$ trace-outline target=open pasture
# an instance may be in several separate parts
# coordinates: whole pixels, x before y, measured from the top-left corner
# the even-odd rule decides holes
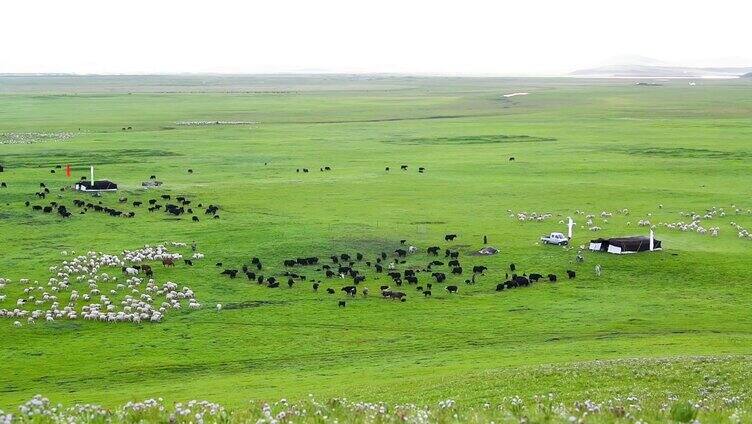
[[[752,354],[752,300],[749,274],[752,222],[752,84],[748,81],[671,81],[657,87],[643,87],[626,80],[523,79],[308,76],[232,77],[152,77],[0,77],[0,219],[0,278],[10,279],[0,290],[0,309],[13,310],[24,293],[23,278],[46,288],[54,266],[90,251],[117,255],[149,245],[184,243],[183,258],[191,257],[190,243],[205,257],[189,265],[178,259],[173,268],[151,260],[155,280],[190,286],[202,307],[171,309],[160,322],[109,322],[63,318],[37,322],[0,317],[0,409],[14,408],[39,392],[57,402],[94,402],[113,407],[130,400],[158,397],[177,402],[199,397],[235,407],[253,399],[336,397],[390,402],[433,403],[450,398],[469,406],[555,392],[562,402],[649,393],[697,400],[711,378],[725,397],[750,391],[749,381],[730,377],[751,371],[747,355]],[[579,246],[596,237],[646,235],[653,224],[664,251],[620,256],[586,252],[582,264],[575,261]],[[120,191],[97,198],[65,189],[87,173],[94,164],[96,177],[117,182]],[[326,276],[324,265],[339,267],[329,256],[349,254],[364,279],[353,297],[340,289],[354,284],[352,276]],[[498,292],[496,286],[511,276],[514,262],[517,274],[556,274],[558,279]],[[570,215],[577,224],[570,248],[540,245],[540,235],[563,230]],[[193,212],[148,211],[150,198],[165,206],[180,196],[188,198]],[[668,363],[685,364],[689,357],[711,357],[692,373],[660,372]],[[397,272],[415,269],[418,283],[397,285],[387,274],[393,261]],[[241,267],[254,268],[253,257],[260,258],[264,283],[249,280]],[[453,274],[444,250],[458,251],[463,273]],[[381,285],[406,293],[404,302],[381,298]],[[285,266],[284,260],[317,256],[317,264]],[[129,218],[94,211],[94,204],[134,214]],[[484,238],[501,252],[491,256],[477,255]],[[70,217],[32,207],[65,204]],[[164,185],[147,190],[141,187],[152,175]],[[383,273],[374,269],[381,252],[386,252]],[[71,287],[60,292],[61,308],[67,304]],[[289,287],[286,272],[304,276]],[[488,267],[468,285],[475,266]],[[397,259],[395,249],[418,249]],[[445,272],[446,282],[438,283],[432,272]],[[281,286],[268,288],[268,277],[275,277]],[[67,163],[73,167],[72,179],[64,176]],[[239,269],[236,279],[220,272]],[[438,245],[438,257],[426,252]],[[126,278],[117,266],[109,271]],[[432,282],[431,297],[422,294]],[[625,369],[621,361],[638,361]]]

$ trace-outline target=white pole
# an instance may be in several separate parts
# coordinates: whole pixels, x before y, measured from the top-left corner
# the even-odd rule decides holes
[[[649,243],[649,247],[650,251],[654,251],[654,233],[652,229],[650,230]]]
[[[94,182],[94,168],[92,164],[90,167],[91,180],[91,184],[95,183]]]
[[[568,217],[568,238],[571,239],[573,235],[573,227],[574,223],[571,217]]]

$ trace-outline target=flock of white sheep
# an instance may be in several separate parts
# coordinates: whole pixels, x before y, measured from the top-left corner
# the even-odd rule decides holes
[[[123,252],[121,256],[92,251],[75,257],[49,269],[54,274],[45,284],[20,278],[19,284],[23,285],[23,291],[16,300],[14,309],[0,309],[0,318],[15,319],[13,326],[21,327],[24,321],[29,324],[42,320],[47,321],[83,319],[114,323],[127,322],[134,323],[162,321],[167,311],[180,309],[185,304],[188,308],[197,309],[201,307],[191,288],[168,281],[160,285],[152,278],[143,278],[136,267],[148,261],[177,260],[182,258],[182,254],[169,252],[165,245],[146,246],[141,249]],[[0,303],[6,300],[7,295],[1,293],[12,280],[0,277]],[[193,253],[192,260],[203,259],[202,253]],[[171,243],[176,247],[185,247],[185,243]],[[63,250],[62,255],[67,256],[68,252]],[[117,274],[124,270],[122,277]]]
[[[513,210],[508,210],[510,218],[515,218],[520,221],[535,221],[542,222],[549,219],[553,217],[552,213],[522,212],[515,213],[511,211]]]
[[[721,207],[712,207],[701,214],[693,212],[679,212],[682,217],[689,218],[672,222],[659,222],[654,224],[651,220],[653,213],[647,213],[646,218],[636,221],[637,226],[654,229],[658,227],[685,232],[692,232],[713,237],[718,237],[720,233],[720,226],[711,226],[703,225],[703,220],[710,220],[727,216],[726,210]],[[575,215],[582,215],[585,219],[585,227],[590,231],[602,231],[602,225],[608,223],[610,218],[615,214],[626,216],[630,214],[630,209],[624,208],[613,212],[603,211],[598,214],[590,213],[580,210],[575,210]],[[526,212],[514,212],[507,210],[510,218],[523,222],[544,222],[554,215],[550,213]],[[752,239],[752,234],[742,226],[733,221],[729,224],[736,229],[739,238]],[[730,205],[736,215],[752,215],[752,210],[748,209],[746,211],[734,205]],[[566,221],[562,219],[557,222],[562,225],[566,225]],[[626,225],[631,226],[632,222],[627,220]],[[662,209],[663,205],[659,204],[657,209]]]

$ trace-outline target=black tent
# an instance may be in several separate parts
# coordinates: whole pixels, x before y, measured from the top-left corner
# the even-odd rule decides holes
[[[117,184],[107,180],[98,180],[93,182],[84,180],[78,182],[75,186],[76,190],[83,191],[117,191]]]
[[[621,254],[624,253],[632,253],[646,251],[650,251],[650,238],[643,236],[635,236],[631,237],[624,237],[604,239],[602,238],[591,240],[590,246],[590,250]],[[661,250],[661,241],[654,238],[653,241],[653,250]]]

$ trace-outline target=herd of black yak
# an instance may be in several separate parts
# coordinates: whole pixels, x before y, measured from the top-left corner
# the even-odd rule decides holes
[[[74,199],[71,204],[78,209],[74,211],[80,215],[90,212],[96,212],[113,217],[132,218],[136,216],[136,210],[127,211],[122,209],[130,204],[135,209],[139,209],[143,206],[151,213],[162,211],[167,214],[177,217],[185,215],[190,215],[193,222],[200,222],[198,211],[194,211],[193,201],[186,196],[182,195],[173,197],[169,194],[163,194],[153,198],[140,200],[133,200],[129,201],[128,197],[119,197],[118,202],[121,206],[115,207],[106,205],[95,197],[88,200]],[[50,201],[45,204],[32,204],[33,200],[27,200],[23,203],[34,211],[45,213],[56,213],[65,218],[70,218],[74,212],[62,203],[62,195],[56,200]],[[201,203],[197,203],[195,208],[200,208],[204,215],[216,220],[220,218],[218,205],[212,204],[205,206]],[[36,201],[45,199],[52,194],[45,183],[39,183],[40,190],[35,193]],[[61,187],[60,192],[68,191],[68,187]]]
[[[407,265],[408,257],[415,255],[422,257],[423,252],[413,246],[406,246],[406,240],[400,240],[400,247],[390,252],[383,251],[376,255],[367,258],[363,253],[340,253],[326,257],[306,256],[284,259],[281,264],[284,271],[279,270],[275,272],[266,268],[258,257],[253,257],[249,263],[237,268],[225,268],[221,261],[215,265],[223,270],[219,273],[232,279],[244,277],[250,282],[270,288],[278,288],[286,285],[289,289],[306,282],[315,293],[321,289],[331,296],[340,291],[354,298],[359,292],[365,297],[369,295],[369,290],[363,283],[370,281],[386,280],[389,284],[380,284],[379,291],[382,298],[406,302],[408,287],[424,297],[431,297],[435,287],[440,285],[449,294],[459,293],[460,286],[449,282],[457,278],[470,286],[486,275],[487,267],[483,265],[474,265],[466,270],[460,260],[460,251],[432,245],[424,250],[428,259],[425,265]],[[543,280],[555,283],[558,278],[556,274],[525,273],[517,274],[516,264],[511,263],[503,281],[494,286],[497,292],[527,286]],[[450,242],[457,238],[457,234],[446,234],[445,241]],[[568,278],[573,279],[577,275],[574,271],[566,270]],[[339,306],[345,306],[345,300],[338,300]]]

